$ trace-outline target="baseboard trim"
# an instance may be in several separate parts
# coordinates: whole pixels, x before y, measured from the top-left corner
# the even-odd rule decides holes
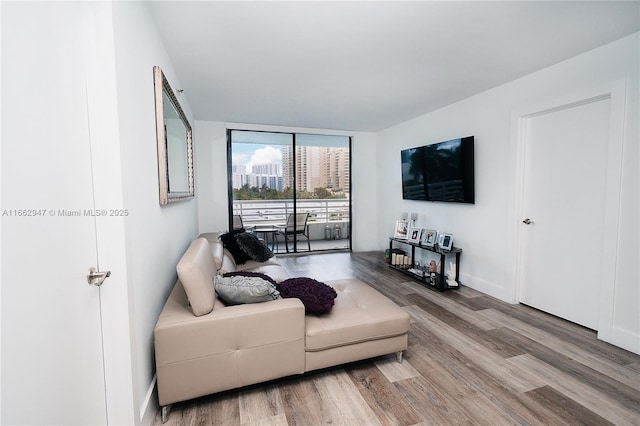
[[[618,327],[612,326],[614,327],[602,327],[598,332],[598,339],[619,347],[634,353],[640,355],[640,335]]]
[[[507,303],[514,303],[511,290],[488,281],[465,274],[460,273],[460,280],[462,284],[473,289],[498,299]]]
[[[156,392],[157,375],[154,375],[148,389],[143,402],[140,409],[139,417],[140,425],[151,425],[158,411],[159,407],[157,403]]]

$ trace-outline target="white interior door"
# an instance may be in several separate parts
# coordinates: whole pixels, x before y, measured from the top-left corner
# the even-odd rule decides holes
[[[84,63],[80,3],[42,3],[17,2],[2,4],[2,330],[2,424],[107,424],[101,322],[100,289],[87,283],[87,269],[92,266],[98,267],[95,220],[88,212],[93,208],[93,188]]]
[[[610,114],[610,98],[600,98],[548,111],[525,119],[524,174],[523,220],[530,219],[530,224],[522,223],[522,236],[520,288],[520,302],[593,329],[597,329],[602,258],[604,233],[605,185]]]

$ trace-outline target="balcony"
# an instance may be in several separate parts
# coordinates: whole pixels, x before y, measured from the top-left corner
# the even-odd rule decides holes
[[[349,249],[349,199],[297,199],[297,212],[309,212],[308,226],[311,251],[342,250]],[[233,215],[241,215],[245,229],[269,229],[277,225],[284,225],[289,214],[294,214],[294,202],[290,199],[285,200],[234,200],[233,205]],[[263,236],[272,250],[277,253],[282,253],[286,251],[281,237],[279,244],[274,245],[271,236],[266,232]],[[301,239],[298,244],[298,251],[307,251],[306,239]],[[288,249],[293,250],[291,241]]]

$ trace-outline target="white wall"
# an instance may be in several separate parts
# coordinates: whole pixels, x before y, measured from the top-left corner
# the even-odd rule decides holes
[[[160,207],[159,203],[153,71],[154,64],[160,66],[174,91],[181,86],[145,4],[141,2],[113,2],[113,24],[116,58],[116,70],[124,207],[130,210],[125,222],[126,239],[127,279],[130,297],[129,301],[135,406],[140,417],[153,412],[153,405],[158,402],[150,395],[154,385],[155,364],[153,342],[153,329],[161,309],[176,278],[175,266],[190,242],[197,235],[198,227],[197,199],[193,199]],[[190,107],[185,96],[177,96],[190,122],[194,122]]]
[[[226,128],[237,129],[318,134],[345,135],[352,137],[352,182],[353,194],[352,247],[354,251],[372,250],[376,247],[377,203],[377,189],[370,183],[375,180],[376,136],[371,133],[335,131],[331,130],[271,126],[201,121],[196,121],[194,128],[194,150],[196,154],[196,190],[198,194],[199,212],[199,232],[222,231],[228,229],[228,196],[227,181]]]
[[[0,167],[3,178],[1,196],[3,230],[1,267],[3,303],[0,310],[3,320],[2,337],[2,415],[1,424],[86,422],[104,418],[104,388],[101,383],[102,363],[99,290],[86,285],[86,270],[96,264],[96,221],[87,217],[64,217],[56,214],[57,209],[92,208],[91,149],[95,140],[90,133],[86,71],[89,62],[84,54],[89,33],[84,25],[84,13],[77,3],[35,5],[34,3],[5,2],[0,5],[3,11],[2,32],[2,163]],[[31,216],[26,221],[4,214],[5,210],[37,205],[47,210],[47,215]],[[57,12],[60,19],[52,20],[51,15]],[[81,338],[83,345],[74,345]]]
[[[626,107],[619,232],[616,278],[613,326],[628,337],[615,338],[617,344],[637,352],[638,344],[629,346],[628,341],[640,342],[640,302],[638,260],[639,256],[638,153],[639,34],[635,34],[486,92],[385,130],[378,134],[378,185],[384,197],[379,203],[380,214],[378,248],[385,248],[395,220],[405,211],[419,213],[418,224],[454,234],[454,243],[464,249],[461,261],[462,282],[503,300],[513,302],[515,268],[509,248],[512,226],[509,222],[513,199],[511,182],[514,176],[510,162],[512,113],[526,107],[620,80],[626,79]],[[464,205],[403,201],[401,196],[400,149],[412,147],[468,135],[475,135],[476,187],[476,205]]]
[[[228,229],[228,206],[226,136],[226,124],[219,122],[195,121],[193,129],[193,139],[195,158],[195,189],[198,199],[199,232],[221,232]]]
[[[57,134],[76,134],[90,120],[93,162],[94,193],[97,207],[127,209],[127,218],[98,220],[96,244],[100,262],[112,270],[112,276],[101,290],[109,421],[115,424],[150,424],[155,413],[153,329],[159,313],[176,278],[175,265],[198,229],[196,198],[161,208],[159,204],[154,93],[153,88],[153,65],[160,65],[174,88],[180,86],[144,2],[81,2],[56,5],[48,2],[46,9],[33,2],[33,13],[39,20],[22,24],[32,26],[29,40],[24,41],[25,57],[34,61],[28,72],[13,76],[11,86],[28,88],[14,97],[27,112],[13,125],[42,132],[43,136],[28,136],[23,131],[20,139],[13,138],[9,146],[4,138],[2,148],[13,147],[13,154],[27,149],[28,154],[11,156],[12,170],[34,171],[33,177],[54,167],[61,172],[71,171],[80,155],[68,155],[69,166],[51,163],[53,156],[46,153],[52,148],[60,156],[70,148],[56,145],[47,135],[47,129],[55,128]],[[3,181],[3,204],[53,207],[52,202],[66,208],[65,197],[74,186],[48,188],[46,177],[33,181],[29,191],[19,182]],[[14,238],[3,234],[2,245],[14,249],[27,247],[35,241],[42,250],[55,250],[58,245],[56,235],[32,226],[29,231],[34,237],[26,238],[26,232]],[[68,47],[62,56],[48,46],[57,43],[57,36],[76,30],[75,40],[88,47],[77,52]],[[87,96],[81,99],[69,90],[62,96],[47,96],[44,87],[64,92],[67,79],[73,79],[75,84],[84,87],[85,67]],[[23,275],[35,265],[47,265],[34,249],[31,254],[10,265]],[[29,278],[48,285],[45,276],[31,273],[16,282],[12,289],[31,289]],[[57,420],[55,400],[67,394],[61,392],[48,399],[54,407],[40,413],[53,421]],[[11,335],[25,334],[31,329],[12,316]],[[38,390],[53,393],[60,382],[51,383],[38,376]],[[27,400],[11,401],[14,413],[22,406],[32,407],[34,402],[32,396]],[[42,299],[52,306],[64,309],[64,301],[55,301],[55,293]],[[73,22],[78,25],[64,31],[59,27],[71,19],[70,10],[79,15]],[[192,115],[186,99],[181,99],[182,106],[193,123]],[[8,287],[2,286],[3,295],[8,295]],[[9,192],[16,195],[10,199],[4,196]],[[50,114],[38,112],[50,107]],[[43,274],[54,269],[44,266]],[[80,265],[85,272],[90,263]],[[77,228],[66,235],[78,234]],[[54,127],[48,121],[57,119]],[[19,372],[23,366],[13,366]],[[21,162],[29,167],[18,167]]]
[[[375,184],[377,171],[377,161],[376,134],[368,133],[356,133],[353,139],[352,154],[352,204],[353,214],[352,227],[353,239],[352,250],[356,252],[369,251],[377,249],[377,238],[379,218],[379,203],[382,202],[379,189]]]

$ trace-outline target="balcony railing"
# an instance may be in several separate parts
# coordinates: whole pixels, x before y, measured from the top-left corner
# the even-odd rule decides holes
[[[235,200],[233,203],[233,214],[241,215],[245,226],[261,226],[285,223],[288,215],[294,213],[294,204],[293,200]],[[307,212],[310,214],[308,221],[310,223],[345,222],[349,222],[349,199],[303,199],[297,201],[297,211],[302,213]]]
[[[297,212],[309,213],[308,223],[309,227],[309,237],[311,241],[315,241],[331,239],[341,239],[348,240],[349,224],[350,219],[349,212],[349,199],[297,199]],[[285,200],[233,200],[233,215],[241,215],[245,228],[260,227],[285,224],[288,216],[294,212],[294,202],[290,199]]]

